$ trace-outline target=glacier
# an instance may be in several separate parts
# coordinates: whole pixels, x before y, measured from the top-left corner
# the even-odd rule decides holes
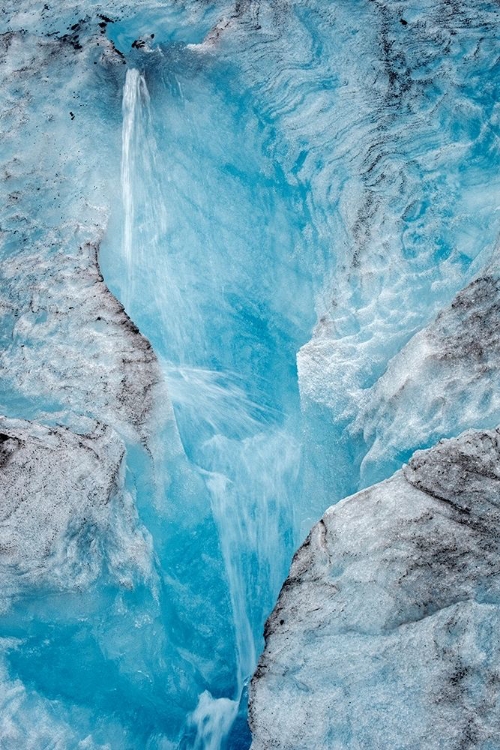
[[[7,748],[243,749],[252,743],[246,715],[251,677],[250,721],[256,747],[498,747],[495,627],[497,617],[495,511],[498,451],[498,235],[500,230],[498,8],[493,0],[413,1],[407,0],[243,0],[6,1],[0,10],[1,234],[0,259],[0,473],[4,490],[0,513],[0,746]]]

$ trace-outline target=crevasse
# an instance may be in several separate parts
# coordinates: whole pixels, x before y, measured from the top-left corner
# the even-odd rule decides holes
[[[436,376],[425,333],[435,317],[488,261],[498,234],[498,66],[494,41],[496,10],[492,3],[378,2],[203,3],[189,2],[31,4],[4,2],[1,52],[3,140],[1,412],[42,425],[4,424],[57,456],[57,503],[79,477],[77,467],[91,465],[97,480],[88,493],[103,496],[112,478],[111,504],[64,526],[43,564],[34,559],[36,545],[20,553],[26,567],[17,570],[2,547],[0,574],[16,594],[1,603],[2,736],[14,746],[81,748],[244,748],[251,743],[245,720],[246,687],[262,645],[262,626],[273,606],[294,549],[328,505],[362,486],[388,476],[416,449],[467,427],[498,424],[496,400],[458,408]],[[95,445],[107,460],[79,461]],[[98,250],[102,276],[131,319],[107,292],[94,258]],[[429,412],[415,404],[425,382]]]
[[[218,673],[210,680],[199,679],[199,700],[187,723],[185,742],[197,748],[218,748],[230,734],[260,649],[263,624],[277,594],[298,536],[292,508],[301,488],[300,416],[294,353],[308,332],[296,326],[293,294],[306,301],[311,294],[307,273],[297,256],[297,232],[289,203],[273,176],[262,179],[258,171],[266,166],[254,120],[241,101],[238,114],[223,106],[213,80],[203,74],[193,102],[183,96],[182,71],[173,73],[163,54],[158,55],[154,93],[150,93],[145,74],[134,68],[127,70],[123,93],[122,160],[123,231],[119,247],[108,241],[101,253],[101,265],[111,286],[160,356],[189,470],[197,477],[199,501],[209,510],[218,533],[212,547],[217,584],[191,570],[186,590],[179,595],[172,586],[167,595],[183,608],[183,597],[198,595],[202,625],[211,626],[210,609],[227,621],[220,659],[233,666],[226,686]],[[194,645],[190,626],[178,635],[178,649],[190,653],[194,664],[213,659],[211,640],[201,637]],[[172,505],[170,524],[180,524],[192,499],[181,484],[156,501]],[[207,533],[197,543],[188,537],[180,541],[175,555],[193,554],[202,566]],[[165,576],[178,564],[165,542],[163,563]],[[229,744],[246,745],[243,716]],[[198,171],[177,179],[179,158]],[[182,154],[168,146],[178,149],[176,128],[182,129]],[[168,463],[156,465],[155,472],[172,474]],[[278,299],[271,283],[275,275],[280,279]],[[169,87],[162,78],[165,67],[170,75]],[[189,111],[194,105],[196,118],[190,121]],[[256,218],[260,228],[251,227]]]

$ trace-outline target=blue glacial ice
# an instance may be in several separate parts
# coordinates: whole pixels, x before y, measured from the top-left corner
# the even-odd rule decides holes
[[[497,9],[493,2],[321,2],[95,1],[45,3],[7,0],[0,12],[1,159],[0,338],[0,470],[6,491],[0,524],[0,746],[7,748],[125,748],[214,750],[249,748],[246,691],[264,644],[263,629],[287,574],[293,552],[332,502],[391,476],[416,451],[471,428],[488,430],[500,424],[497,373],[499,199]],[[273,747],[284,720],[283,747],[299,747],[290,704],[305,721],[298,677],[291,690],[284,673],[295,674],[308,631],[308,602],[294,588],[286,605],[297,622],[281,636],[275,610],[251,708],[257,747]],[[396,724],[379,735],[347,733],[327,717],[333,701],[348,713],[340,693],[329,694],[327,670],[306,699],[313,712],[324,699],[326,734],[305,734],[302,747],[355,747],[398,746]],[[409,469],[395,477],[402,518],[414,512],[415,545],[426,531],[412,503],[422,489],[407,489]],[[440,609],[432,572],[404,588],[412,618],[424,583]],[[285,636],[291,660],[268,685],[262,676]],[[374,557],[359,561],[361,571],[382,563],[397,531],[397,513]],[[496,618],[493,599],[470,615],[479,629]],[[354,525],[340,541],[353,556],[365,538]],[[345,594],[353,607],[372,585],[367,574],[363,591],[349,577]],[[379,631],[360,657],[360,673],[378,656]],[[358,499],[340,507],[359,509],[361,527],[378,522]],[[355,627],[386,628],[361,609]],[[359,686],[358,716],[372,688],[368,676]],[[403,648],[396,632],[386,672]],[[311,601],[322,616],[323,582]],[[433,668],[429,660],[415,678],[415,688]],[[419,727],[427,698],[423,697],[412,726]],[[401,685],[402,673],[393,671],[387,685]],[[481,747],[494,748],[484,727]],[[479,571],[466,596],[486,574]],[[452,709],[441,722],[456,721]]]

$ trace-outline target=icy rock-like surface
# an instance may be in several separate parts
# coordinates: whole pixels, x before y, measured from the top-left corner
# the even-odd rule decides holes
[[[135,573],[146,577],[151,574],[150,540],[138,526],[137,515],[131,501],[123,491],[123,443],[109,427],[88,422],[89,434],[78,435],[65,428],[50,428],[20,420],[0,419],[0,481],[2,488],[0,508],[0,578],[3,598],[36,587],[57,590],[87,586],[96,579],[106,564],[122,585],[130,584]]]
[[[351,431],[361,409],[364,415],[377,408],[377,392],[371,405],[371,390],[384,375],[391,359],[487,264],[497,245],[499,188],[497,154],[494,144],[498,118],[498,97],[496,67],[497,7],[489,3],[388,2],[351,3],[330,7],[337,34],[325,57],[340,72],[343,85],[329,95],[338,99],[337,116],[325,106],[314,120],[321,132],[322,155],[310,151],[299,173],[311,179],[311,201],[316,225],[326,227],[326,220],[319,222],[318,212],[326,213],[329,199],[328,236],[334,237],[335,259],[332,277],[318,306],[318,323],[311,339],[297,354],[301,395],[313,452],[313,472],[327,477],[326,484],[338,499],[391,474],[418,447],[429,447],[439,437],[458,434],[451,425],[442,434],[422,435],[395,459],[393,444],[382,457],[383,435],[376,458],[384,461],[379,473],[358,468],[371,446],[369,430],[376,430],[375,420],[367,429],[366,444],[359,425]],[[322,40],[330,37],[323,26],[329,14],[318,17]],[[286,115],[302,125],[306,122],[294,111]],[[493,427],[494,423],[480,423],[476,413],[474,426]],[[338,144],[329,150],[325,142],[328,137]],[[403,414],[400,423],[413,419],[413,414]],[[338,44],[338,33],[347,34],[343,44]],[[333,495],[321,498],[327,507]],[[358,53],[370,49],[371,55]]]
[[[406,467],[384,482],[347,499],[329,509],[297,553],[275,609],[266,626],[266,648],[252,683],[250,716],[254,738],[252,749],[277,748],[303,750],[314,748],[451,748],[497,748],[500,740],[499,696],[500,650],[496,635],[500,622],[500,431],[481,432],[467,431],[458,438],[443,441],[430,450],[417,452]]]

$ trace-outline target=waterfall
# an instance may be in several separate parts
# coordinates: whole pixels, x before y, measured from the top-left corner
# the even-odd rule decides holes
[[[232,609],[237,657],[236,687],[233,700],[216,699],[204,692],[193,716],[197,729],[196,749],[217,750],[236,717],[242,696],[255,668],[258,654],[257,648],[263,616],[273,603],[269,593],[278,591],[286,558],[287,543],[286,532],[293,527],[293,516],[288,497],[289,486],[296,480],[300,461],[299,447],[284,430],[261,432],[240,441],[233,441],[219,435],[210,441],[206,451],[214,470],[208,477],[207,482],[211,495],[213,513],[218,527]],[[255,603],[261,596],[263,600],[262,613],[255,612]]]
[[[126,74],[122,102],[122,146],[121,177],[123,212],[123,249],[122,254],[126,272],[126,281],[122,297],[125,308],[129,309],[138,280],[137,274],[144,270],[144,254],[159,255],[158,247],[164,240],[167,221],[165,206],[156,172],[158,148],[151,122],[151,105],[150,96],[145,78],[137,69],[129,69]]]
[[[123,259],[126,266],[126,272],[128,281],[124,305],[128,306],[132,292],[131,285],[133,276],[131,269],[133,246],[134,210],[134,197],[133,180],[135,151],[134,143],[140,118],[141,94],[147,95],[147,88],[143,77],[136,68],[127,71],[123,93],[122,114],[123,112],[121,178],[124,215],[123,238]]]

